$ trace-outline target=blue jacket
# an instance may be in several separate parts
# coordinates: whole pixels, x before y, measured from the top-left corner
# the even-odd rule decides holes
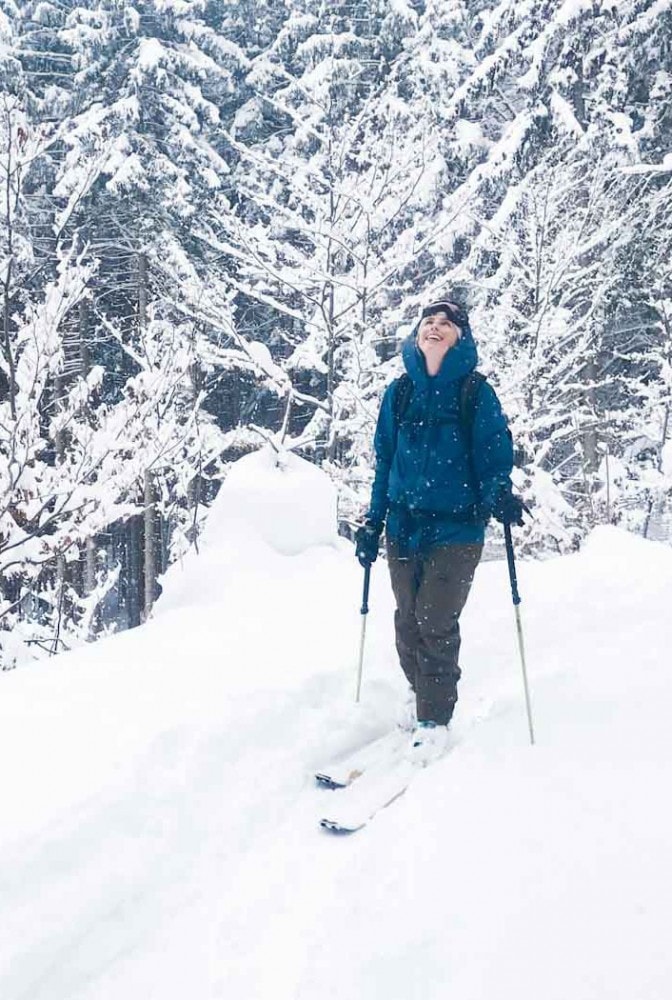
[[[389,385],[382,400],[374,441],[376,467],[368,519],[382,525],[387,514],[387,540],[401,543],[412,550],[421,550],[439,544],[473,542],[482,542],[492,502],[503,487],[509,488],[513,457],[512,441],[507,422],[495,392],[488,382],[481,384],[477,395],[472,435],[471,457],[460,421],[459,408],[461,379],[477,366],[477,350],[471,331],[467,326],[456,345],[447,352],[437,376],[428,376],[424,357],[416,344],[416,330],[402,345],[402,356],[406,370],[413,383],[413,391],[397,431],[394,408],[395,383]]]

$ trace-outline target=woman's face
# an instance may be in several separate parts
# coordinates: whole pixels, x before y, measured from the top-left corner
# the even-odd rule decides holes
[[[425,356],[430,374],[435,374],[445,355],[458,341],[460,334],[460,330],[449,318],[446,312],[438,312],[422,320],[418,332],[418,344],[419,348]]]

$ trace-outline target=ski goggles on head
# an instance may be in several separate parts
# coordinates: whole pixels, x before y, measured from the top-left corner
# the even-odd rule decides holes
[[[424,319],[442,312],[446,313],[450,321],[461,328],[468,325],[468,314],[465,308],[457,303],[445,300],[441,300],[434,303],[429,304],[422,309],[419,322],[421,323]]]

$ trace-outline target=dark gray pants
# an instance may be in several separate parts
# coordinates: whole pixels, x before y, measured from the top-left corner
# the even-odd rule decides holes
[[[395,614],[396,645],[402,668],[410,685],[416,694],[418,720],[447,724],[451,719],[457,698],[457,686],[461,673],[458,663],[460,644],[459,617],[466,602],[483,548],[482,544],[457,544],[436,546],[423,555],[400,558],[395,544],[387,542],[387,551],[390,576],[397,607]]]

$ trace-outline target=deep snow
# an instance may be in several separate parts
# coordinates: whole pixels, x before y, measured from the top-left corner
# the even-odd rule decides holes
[[[235,465],[211,514],[198,556],[194,551],[168,573],[153,619],[140,629],[0,678],[2,840],[0,998],[8,1000],[362,1000],[668,1000],[672,987],[669,929],[672,924],[670,773],[672,696],[670,673],[672,550],[607,527],[596,530],[577,556],[520,564],[519,573],[538,746],[529,747],[505,563],[482,563],[463,620],[463,682],[454,729],[458,745],[447,758],[421,774],[405,795],[354,837],[336,839],[316,826],[330,792],[313,787],[312,772],[321,762],[390,726],[405,695],[391,640],[392,603],[383,563],[374,567],[362,704],[353,705],[361,578],[350,544],[335,537],[335,499],[325,476],[291,456],[279,468],[266,450]]]

